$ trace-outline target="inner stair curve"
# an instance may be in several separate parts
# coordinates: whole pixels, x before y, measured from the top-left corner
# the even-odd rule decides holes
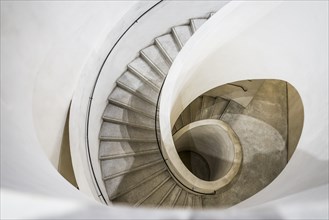
[[[155,123],[156,119],[157,102],[162,85],[173,61],[186,42],[213,13],[206,18],[197,18],[189,19],[191,23],[172,27],[171,32],[155,38],[153,44],[141,50],[138,57],[129,63],[126,70],[117,80],[114,88],[108,98],[108,104],[103,114],[103,121],[99,136],[100,142],[99,157],[103,179],[110,201],[114,204],[118,203],[136,206],[169,207],[180,207],[203,208],[202,195],[188,191],[173,179],[163,159],[157,143]],[[177,125],[174,129],[179,129]]]

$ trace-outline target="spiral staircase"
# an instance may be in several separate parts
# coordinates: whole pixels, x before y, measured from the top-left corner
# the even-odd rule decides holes
[[[116,86],[108,96],[108,104],[103,114],[103,121],[99,136],[100,142],[99,157],[101,169],[109,200],[115,203],[127,204],[135,206],[203,208],[208,207],[223,207],[233,205],[251,196],[269,184],[281,171],[287,162],[285,142],[275,129],[255,117],[249,117],[247,113],[243,114],[248,108],[252,110],[254,102],[258,105],[257,101],[250,102],[255,97],[249,98],[247,102],[235,99],[228,94],[215,95],[206,93],[195,99],[181,114],[173,127],[172,133],[174,134],[185,126],[195,121],[207,119],[223,120],[235,128],[240,139],[247,138],[243,133],[249,133],[239,130],[239,126],[245,128],[244,124],[249,124],[271,132],[277,139],[276,143],[266,140],[270,148],[274,146],[273,154],[275,159],[271,160],[271,167],[265,166],[265,169],[259,169],[258,162],[265,162],[259,159],[251,162],[255,152],[252,148],[243,151],[245,162],[238,175],[224,190],[220,190],[214,194],[210,195],[195,192],[182,184],[170,171],[165,162],[159,147],[157,136],[157,111],[162,85],[173,61],[186,42],[213,13],[210,13],[208,18],[196,18],[190,19],[190,23],[171,28],[171,32],[155,38],[153,44],[141,50],[138,57],[127,65],[127,70],[116,80]],[[248,89],[241,83],[227,85],[243,93]],[[260,80],[255,82],[258,84],[257,92],[261,91],[265,80]],[[269,88],[275,89],[277,84],[285,86],[284,82],[277,82]],[[247,146],[251,144],[247,141],[241,140]],[[251,180],[258,177],[258,180]]]

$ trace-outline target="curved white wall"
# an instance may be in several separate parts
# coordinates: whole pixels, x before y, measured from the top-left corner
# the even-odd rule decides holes
[[[314,73],[317,77],[308,77],[307,89],[319,82],[316,78],[320,76],[324,83],[315,90],[321,93],[324,101],[317,110],[324,115],[318,124],[322,130],[305,131],[311,136],[302,139],[317,160],[312,165],[308,157],[297,151],[294,157],[299,159],[291,162],[291,167],[297,166],[303,157],[308,161],[305,172],[315,178],[298,185],[290,184],[284,187],[278,183],[248,201],[248,206],[265,201],[269,202],[248,209],[213,211],[206,212],[183,210],[170,211],[152,210],[152,214],[144,209],[132,209],[117,207],[106,207],[86,197],[62,178],[56,170],[59,144],[70,99],[83,68],[86,72],[88,67],[83,67],[87,58],[94,57],[96,61],[100,55],[98,46],[104,42],[108,33],[126,12],[133,7],[134,2],[47,2],[1,2],[1,218],[41,218],[133,218],[205,218],[258,218],[301,217],[308,218],[322,217],[327,218],[328,190],[326,175],[321,176],[328,168],[326,156],[323,146],[328,147],[327,128],[323,123],[328,121],[328,102],[327,67],[321,65],[312,70],[307,62],[300,64],[310,73]],[[320,36],[319,40],[323,48],[318,48],[319,53],[309,56],[316,60],[327,58],[327,27],[322,32],[317,29],[318,25],[327,25],[328,6],[326,2],[314,3],[310,2],[304,12],[297,9],[297,13],[312,13],[301,20],[312,30],[302,38]],[[310,103],[312,95],[304,92],[302,96],[311,106],[306,111],[312,112],[318,103]],[[293,1],[291,6],[281,8],[286,11],[285,16],[296,9]],[[296,179],[289,178],[293,183],[305,180],[303,175],[297,173]],[[282,175],[284,180],[295,169],[290,168],[290,172]],[[323,135],[315,144],[314,141],[319,134]],[[271,194],[270,189],[279,191],[276,195]],[[306,44],[307,48],[313,48],[313,44]],[[227,44],[227,48],[234,48],[233,45]],[[312,207],[307,201],[312,198]],[[242,42],[234,46],[239,49]],[[228,24],[224,19],[221,25]],[[313,28],[308,25],[317,23]],[[232,57],[230,54],[223,62]],[[319,147],[312,147],[316,144],[322,145]],[[307,72],[301,71],[302,77]],[[300,18],[296,17],[296,25]],[[263,34],[272,29],[266,29]],[[280,200],[273,201],[276,197]],[[317,173],[312,174],[318,168]]]
[[[135,2],[105,2],[101,4],[86,2],[37,2],[1,2],[1,64],[1,86],[1,108],[8,108],[18,124],[25,128],[25,132],[31,132],[30,137],[36,135],[37,140],[44,150],[53,165],[57,168],[60,148],[67,111],[74,91],[87,58],[94,55],[98,45],[103,42],[105,36]]]
[[[171,128],[179,115],[186,106],[198,96],[211,88],[230,82],[248,79],[280,79],[288,81],[297,89],[301,96],[304,106],[304,128],[296,151],[287,166],[275,181],[259,193],[238,205],[236,207],[248,207],[279,199],[271,204],[275,206],[285,200],[281,199],[288,195],[296,195],[301,191],[317,188],[317,193],[308,193],[308,207],[300,203],[297,207],[310,210],[317,207],[318,203],[323,198],[318,195],[327,195],[323,207],[328,204],[328,70],[328,2],[289,2],[233,2],[227,5],[204,25],[200,28],[200,32],[196,33],[186,45],[176,59],[170,71],[162,91],[162,97],[160,105],[160,127],[164,145],[170,146],[169,153],[174,149],[171,133]],[[328,215],[328,208],[324,208],[322,214]]]

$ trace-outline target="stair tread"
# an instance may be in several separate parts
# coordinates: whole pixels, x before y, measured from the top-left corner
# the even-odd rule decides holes
[[[202,99],[203,98],[199,97],[197,98],[190,104],[191,118],[191,122],[193,122],[200,119],[201,114],[199,113],[201,113],[202,103]]]
[[[174,126],[175,126],[176,131],[179,131],[183,126],[183,121],[181,115],[178,116],[180,117],[178,117]]]
[[[172,34],[167,34],[156,38],[155,43],[156,41],[157,46],[165,52],[165,55],[167,59],[171,62],[175,59],[180,50],[173,37]]]
[[[142,50],[141,53],[146,60],[156,71],[164,76],[167,75],[169,70],[170,66],[166,60],[164,56],[161,52],[159,48],[156,45],[152,45]]]
[[[154,118],[155,117],[155,113],[156,107],[153,105],[140,98],[129,92],[119,87],[115,87],[115,88],[112,92],[109,97],[109,101],[113,104],[118,105],[118,106],[128,108],[128,109],[145,115],[149,117]]]
[[[173,183],[174,182],[170,176],[169,174],[168,177],[161,182],[157,187],[153,189],[151,193],[150,193],[141,200],[135,205],[140,206],[140,205],[149,206],[154,205],[159,203],[164,196],[165,196],[167,192],[170,188]]]
[[[135,204],[150,194],[158,186],[169,176],[169,174],[166,170],[166,172],[162,173],[158,176],[147,182],[139,186],[133,190],[113,200],[116,202],[121,203],[126,203]]]
[[[108,122],[103,122],[101,128],[100,132],[100,136],[101,138],[114,139],[112,140],[123,139],[121,140],[128,139],[151,140],[156,139],[155,132],[155,128],[154,130],[132,127],[128,125],[119,124]]]
[[[191,123],[190,107],[191,106],[187,106],[181,114],[182,121],[183,127],[188,124]]]
[[[171,193],[172,195],[172,192],[177,185],[175,182],[175,181],[172,180],[169,188],[165,190],[165,194],[162,196],[161,200],[157,203],[157,207],[158,207],[162,206],[163,202],[168,198]]]
[[[156,143],[139,143],[119,142],[107,142],[101,141],[100,145],[99,158],[100,159],[107,159],[110,157],[114,157],[112,158],[119,157],[133,156],[137,155],[154,153],[159,152],[159,149]]]
[[[193,208],[194,206],[193,207],[194,203],[193,205],[194,199],[194,194],[193,196],[190,192],[187,196],[187,198],[185,204],[186,207],[190,207]]]
[[[219,119],[223,113],[228,103],[228,100],[224,99],[220,97],[217,97],[213,106],[214,106],[213,108],[213,112],[211,114],[210,118],[215,119]]]
[[[110,104],[108,104],[103,114],[103,120],[108,122],[112,122],[119,123],[142,128],[154,129],[155,127],[155,120],[151,118],[145,116],[139,113],[132,111],[128,109],[122,108],[118,106]]]
[[[151,166],[153,166],[158,163],[163,163],[162,157],[160,153],[158,154],[152,154],[148,155],[136,156],[120,158],[105,160],[101,160],[101,165],[102,169],[103,177],[104,180],[114,178],[118,176],[124,175],[144,169],[146,169]]]
[[[180,48],[182,48],[188,40],[192,35],[192,31],[189,25],[180,25],[182,26],[177,26],[172,28],[172,29],[175,39],[177,42]]]
[[[173,207],[175,202],[176,197],[179,196],[180,191],[182,190],[179,186],[175,184],[173,189],[169,192],[169,196],[168,194],[166,198],[165,198],[160,206],[163,207]]]
[[[142,184],[143,184],[148,181],[152,181],[153,178],[161,173],[166,171],[166,167],[165,167],[164,163],[159,163],[144,169],[124,175],[119,176],[105,181],[105,185],[108,193],[109,198],[112,200],[125,194],[135,189]]]
[[[214,97],[206,96],[202,96],[203,98],[201,113],[201,118],[199,119],[206,119],[210,118],[211,113],[213,112],[213,107],[215,106],[213,106],[216,99]]]
[[[184,190],[182,190],[174,206],[175,207],[184,207],[186,198],[188,193]]]
[[[201,196],[195,196],[193,204],[194,209],[195,208],[202,209],[202,200]]]
[[[133,93],[143,99],[151,103],[156,104],[158,96],[158,91],[156,91],[150,86],[134,74],[128,71],[127,71],[121,75],[117,81],[117,84],[127,89],[128,91]]]
[[[197,30],[198,29],[208,20],[204,18],[197,18],[195,19],[191,19],[191,27],[193,31],[194,34]]]
[[[164,79],[161,75],[154,71],[150,65],[140,57],[138,57],[130,63],[128,65],[128,69],[135,74],[142,78],[143,80],[154,88],[158,90],[161,88],[162,83]]]

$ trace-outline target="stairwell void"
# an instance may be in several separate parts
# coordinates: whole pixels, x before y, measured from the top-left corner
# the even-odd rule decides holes
[[[225,177],[225,181],[231,177],[226,175],[229,171],[234,169],[234,173],[236,174],[239,169],[242,159],[241,146],[237,136],[227,123],[218,120],[210,119],[202,120],[190,123],[174,135],[175,146],[184,164],[194,175],[203,180],[208,181],[215,181]],[[232,179],[234,175],[231,175]]]

